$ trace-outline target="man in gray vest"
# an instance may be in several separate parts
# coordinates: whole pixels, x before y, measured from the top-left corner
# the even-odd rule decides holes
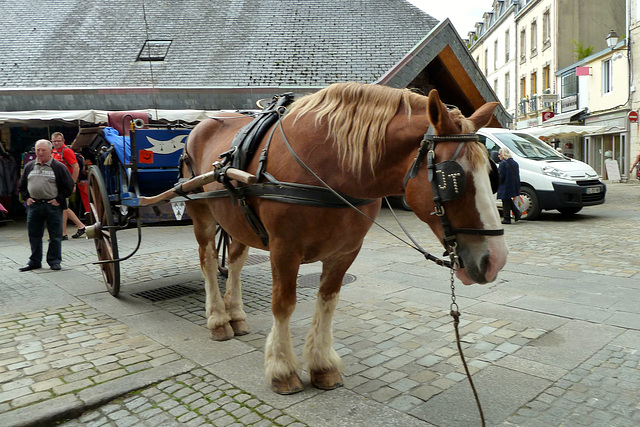
[[[74,182],[65,165],[52,158],[52,143],[44,138],[35,143],[36,158],[25,166],[19,185],[20,194],[27,205],[27,226],[31,252],[28,264],[18,270],[23,271],[28,271],[41,268],[43,252],[43,239],[45,224],[48,229],[50,240],[46,257],[47,262],[52,270],[60,270],[62,254],[62,213],[66,207],[66,200],[72,193],[74,186]]]

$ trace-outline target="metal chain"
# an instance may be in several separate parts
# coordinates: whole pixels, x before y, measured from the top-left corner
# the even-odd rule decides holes
[[[478,395],[465,359],[461,344],[460,334],[459,332],[460,314],[458,305],[456,301],[454,275],[457,268],[459,268],[459,260],[456,252],[457,246],[457,242],[452,248],[450,255],[451,260],[450,279],[451,297],[450,314],[453,318],[454,327],[458,352],[462,361],[464,369],[474,396],[481,420],[482,427],[485,427],[485,420],[483,410]]]

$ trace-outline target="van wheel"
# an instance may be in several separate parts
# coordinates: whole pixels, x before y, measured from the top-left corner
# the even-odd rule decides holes
[[[582,207],[571,207],[569,208],[559,208],[558,211],[563,215],[568,216],[573,215],[577,213],[582,210]]]
[[[521,195],[524,200],[525,209],[522,213],[522,219],[533,220],[540,216],[541,210],[536,192],[532,188],[528,187],[521,187]]]

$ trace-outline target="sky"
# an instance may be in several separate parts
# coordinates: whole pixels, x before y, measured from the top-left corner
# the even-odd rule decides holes
[[[459,34],[463,39],[467,37],[468,32],[474,29],[475,23],[482,20],[482,15],[486,12],[492,9],[493,0],[407,0],[411,3],[440,21],[449,18]]]

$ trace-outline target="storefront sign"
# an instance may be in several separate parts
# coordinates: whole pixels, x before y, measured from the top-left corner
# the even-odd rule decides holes
[[[555,116],[554,112],[550,111],[547,111],[542,113],[542,122],[544,122],[554,117]]]
[[[570,111],[575,110],[578,108],[578,99],[577,95],[572,95],[567,97],[566,97],[561,100],[561,103],[562,113]]]
[[[616,181],[620,181],[621,178],[618,164],[616,160],[611,159],[607,159],[606,161],[605,159],[605,166],[607,173],[607,179],[609,180]]]

